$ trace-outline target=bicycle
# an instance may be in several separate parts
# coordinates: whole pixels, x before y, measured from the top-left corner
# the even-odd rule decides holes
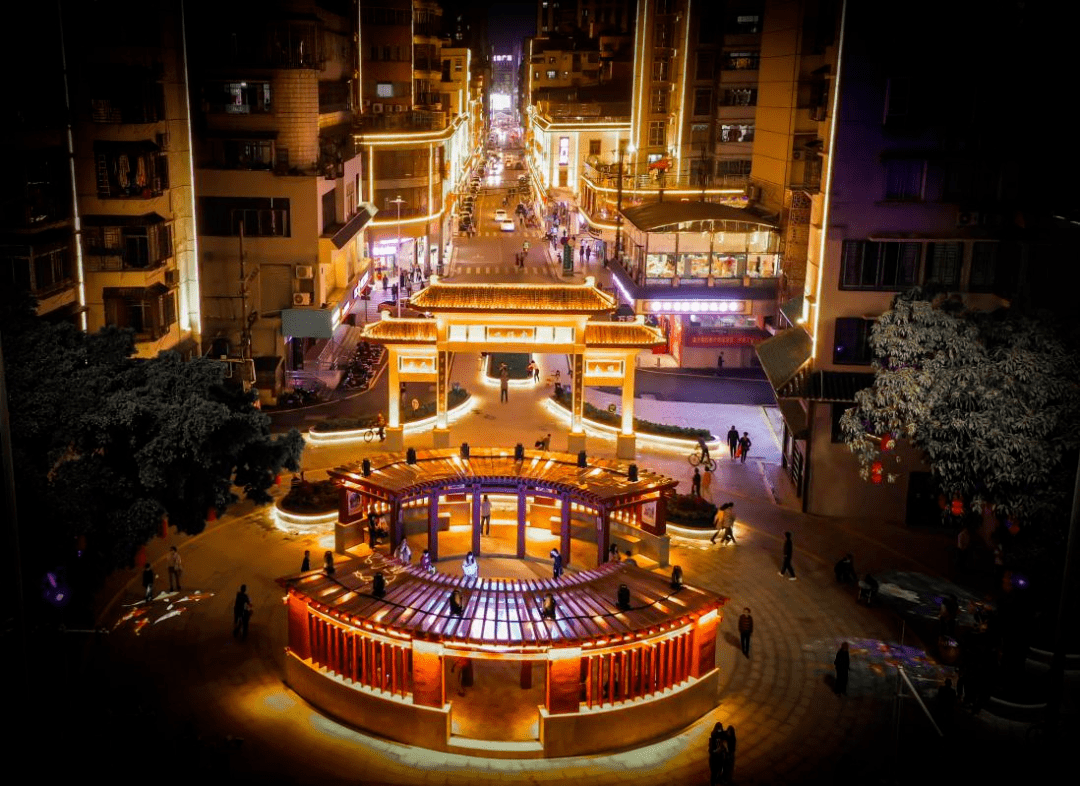
[[[701,466],[708,472],[714,471],[717,466],[715,460],[709,457],[706,460],[700,446],[689,454],[688,459],[691,466]]]
[[[384,439],[379,437],[379,427],[373,426],[362,432],[364,442],[371,442],[377,438]]]

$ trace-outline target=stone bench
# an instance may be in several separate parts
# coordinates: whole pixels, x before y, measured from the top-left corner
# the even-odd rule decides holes
[[[423,535],[427,534],[428,520],[425,510],[422,515],[412,516],[406,516],[404,519],[404,530],[406,536],[419,535]],[[437,514],[438,522],[438,531],[445,532],[449,530],[451,517],[449,512],[441,512]]]
[[[628,551],[634,553],[640,548],[641,538],[636,536],[612,532],[610,538],[611,542],[619,548],[620,554],[624,554]]]
[[[591,542],[595,542],[595,537],[592,526],[575,519],[571,518],[570,523],[570,533],[572,538]],[[549,530],[551,534],[556,535],[561,534],[561,515],[549,516]]]

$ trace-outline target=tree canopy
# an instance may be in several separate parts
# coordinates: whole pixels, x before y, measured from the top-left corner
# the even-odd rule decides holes
[[[82,560],[81,572],[100,576],[112,569],[132,564],[139,548],[161,530],[163,517],[181,532],[193,535],[203,530],[210,510],[220,513],[239,498],[233,488],[258,504],[270,501],[268,490],[281,470],[297,470],[303,443],[298,432],[276,437],[269,434],[269,418],[254,407],[254,395],[226,383],[224,364],[204,358],[186,361],[172,351],[147,360],[133,358],[133,333],[111,327],[89,335],[68,324],[54,324],[34,316],[26,303],[4,303],[0,315],[12,439],[12,449],[24,554],[31,548],[40,568]]]
[[[870,344],[875,356],[873,386],[856,394],[857,406],[847,411],[841,421],[844,439],[857,457],[864,478],[880,457],[880,441],[868,438],[889,434],[905,439],[923,452],[942,491],[951,499],[960,498],[977,509],[989,503],[997,513],[1017,522],[1044,523],[1061,517],[1068,503],[1080,440],[1080,379],[1074,343],[1049,316],[1020,314],[1006,308],[993,312],[973,311],[935,291],[918,289],[895,297],[891,310],[880,316],[871,330]]]

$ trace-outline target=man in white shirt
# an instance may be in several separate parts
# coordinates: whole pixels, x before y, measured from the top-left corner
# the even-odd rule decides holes
[[[169,579],[169,590],[173,590],[174,579],[175,581],[175,590],[180,592],[181,588],[182,560],[176,547],[172,546],[167,559],[167,564]]]
[[[481,518],[481,532],[486,535],[490,535],[491,506],[488,495],[484,495],[480,506]]]

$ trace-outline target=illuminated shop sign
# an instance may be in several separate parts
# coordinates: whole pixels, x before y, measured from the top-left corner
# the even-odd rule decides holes
[[[747,313],[747,305],[746,301],[688,300],[648,300],[645,305],[646,310],[652,313],[668,313],[679,314],[702,313]]]
[[[559,158],[558,162],[560,166],[566,166],[569,162],[569,137],[560,137],[559,142]]]

